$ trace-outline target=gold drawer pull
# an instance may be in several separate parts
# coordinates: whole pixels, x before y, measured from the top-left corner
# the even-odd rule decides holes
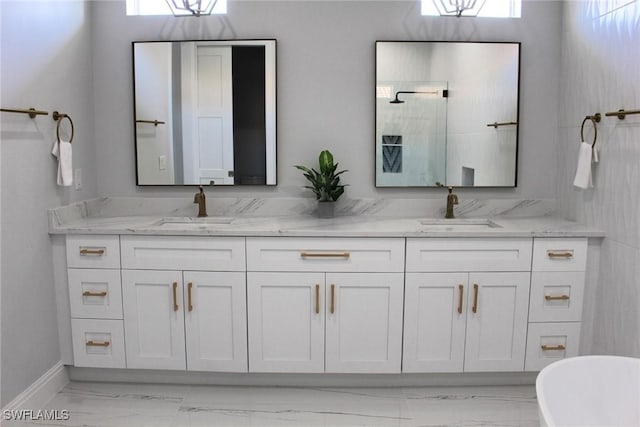
[[[179,307],[177,301],[177,290],[178,284],[177,282],[173,282],[173,301],[174,305],[173,308],[173,312],[178,311]]]
[[[337,253],[319,253],[301,252],[299,257],[306,258],[339,258],[348,259],[350,258],[350,254],[349,252]]]
[[[193,309],[192,300],[192,292],[193,284],[194,283],[190,282],[188,284],[188,310],[190,313]]]
[[[474,289],[474,302],[472,307],[472,311],[473,313],[477,313],[478,303],[478,298],[479,288],[478,284],[475,284],[473,285]]]
[[[460,315],[462,313],[463,297],[464,286],[461,283],[459,286],[459,296],[458,307],[457,311]]]
[[[81,294],[84,296],[89,296],[100,297],[104,297],[107,295],[107,291],[97,292],[86,291]]]
[[[101,256],[105,254],[106,250],[107,249],[93,249],[81,248],[80,251],[80,255],[83,256]]]
[[[317,284],[315,286],[315,313],[318,314],[319,314],[320,308],[320,286],[321,285]]]
[[[553,346],[545,345],[541,345],[542,350],[545,351],[564,350],[567,348],[563,345],[561,344],[559,345]]]
[[[335,310],[335,284],[331,284],[331,296],[330,313],[333,314],[334,314]]]
[[[551,251],[547,251],[547,256],[552,259],[567,259],[572,258],[574,254],[572,250],[565,251],[559,252],[549,250]]]
[[[571,299],[569,295],[561,295],[555,296],[549,295],[545,295],[545,301],[564,300],[562,301]]]
[[[86,342],[86,346],[99,347],[108,347],[110,344],[110,342],[106,341],[93,341],[91,340]]]

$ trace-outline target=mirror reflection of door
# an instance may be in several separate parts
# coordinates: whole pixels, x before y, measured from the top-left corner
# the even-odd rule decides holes
[[[202,45],[195,42],[184,45],[182,49],[182,82],[183,110],[182,115],[184,170],[184,182],[195,182],[206,185],[213,184],[233,184],[234,149],[233,144],[233,111],[231,46],[221,47]]]
[[[136,132],[138,156],[138,174],[141,184],[152,184],[167,185],[175,183],[174,168],[174,157],[172,139],[172,123],[168,118],[172,116],[172,79],[171,46],[167,44],[149,44],[148,48],[139,52],[136,58],[136,66],[140,71],[135,78],[136,91],[139,95],[137,99],[136,110]],[[165,122],[155,124],[152,121]]]
[[[210,40],[205,41],[157,42],[133,42],[134,76],[135,85],[134,98],[136,137],[137,185],[276,185],[276,40]]]

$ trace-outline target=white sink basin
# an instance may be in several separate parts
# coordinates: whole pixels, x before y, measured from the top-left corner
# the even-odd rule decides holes
[[[462,230],[475,230],[495,228],[503,228],[498,224],[490,219],[476,218],[454,218],[450,219],[442,218],[431,218],[419,220],[421,225],[428,229]]]
[[[153,224],[153,226],[166,227],[205,227],[231,224],[235,218],[231,217],[221,217],[214,216],[210,217],[165,217]]]

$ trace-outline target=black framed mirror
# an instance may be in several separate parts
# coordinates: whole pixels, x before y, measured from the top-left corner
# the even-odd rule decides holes
[[[137,185],[276,185],[276,40],[261,40],[154,41],[148,42],[132,42],[134,86],[134,108]]]
[[[468,187],[515,187],[517,183],[517,151],[518,143],[520,42],[441,42],[419,41],[376,41],[376,187],[432,187],[445,186]]]

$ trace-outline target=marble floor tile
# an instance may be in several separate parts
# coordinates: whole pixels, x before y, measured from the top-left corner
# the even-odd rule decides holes
[[[534,386],[464,387],[385,388],[270,387],[191,386],[71,382],[46,405],[46,409],[69,410],[71,419],[64,421],[6,422],[3,427],[65,426],[70,427],[207,427],[222,426],[277,427],[281,426],[340,427],[361,426],[374,427],[471,426],[538,426],[537,406]]]

